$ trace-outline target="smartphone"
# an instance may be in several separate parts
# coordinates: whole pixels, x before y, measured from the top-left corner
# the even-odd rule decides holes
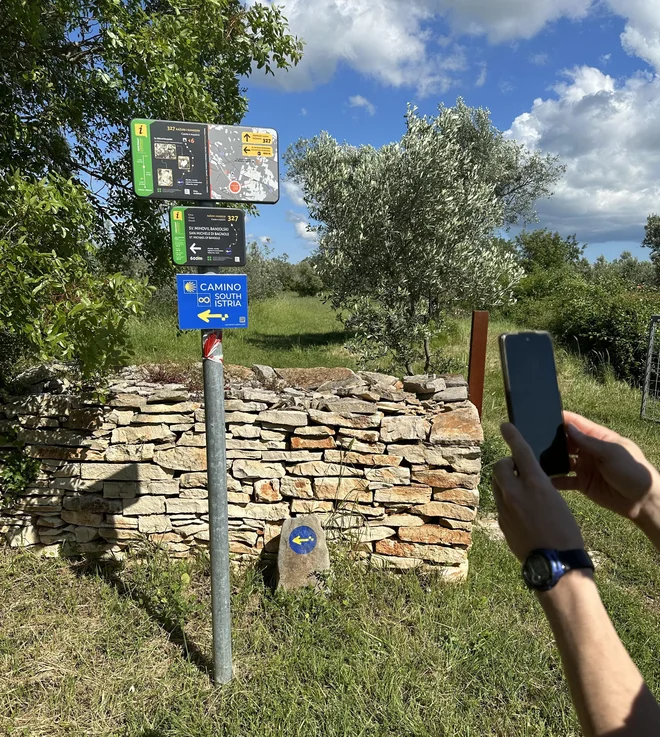
[[[509,420],[521,433],[531,447],[543,470],[549,476],[568,475],[570,468],[567,439],[563,422],[562,405],[558,384],[551,334],[541,331],[502,334],[498,337]]]

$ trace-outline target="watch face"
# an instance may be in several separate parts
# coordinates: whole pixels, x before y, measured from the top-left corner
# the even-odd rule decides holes
[[[536,587],[546,585],[552,580],[552,570],[551,565],[545,556],[538,554],[529,556],[524,567],[524,576],[529,585]]]

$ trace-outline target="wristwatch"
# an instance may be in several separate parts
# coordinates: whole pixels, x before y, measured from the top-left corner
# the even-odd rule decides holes
[[[522,567],[522,576],[528,588],[543,591],[547,591],[553,588],[564,574],[573,569],[594,569],[594,565],[590,557],[584,549],[567,550],[562,551],[547,549],[534,549],[527,557]]]

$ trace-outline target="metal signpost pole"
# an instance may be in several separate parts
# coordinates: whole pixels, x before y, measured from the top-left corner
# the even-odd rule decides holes
[[[213,273],[214,268],[245,265],[245,216],[241,210],[214,207],[213,199],[228,202],[275,204],[279,198],[279,153],[277,132],[273,129],[135,118],[130,123],[131,154],[134,191],[139,198],[196,201],[204,207],[175,206],[169,211],[173,262],[179,266],[197,266],[198,275],[177,274],[177,303],[180,330],[201,329],[202,341],[209,505],[214,672],[216,684],[228,683],[232,676],[229,547],[222,328],[248,328],[247,277],[239,274],[221,276]]]
[[[202,331],[203,366],[207,459],[211,572],[212,614],[214,677],[217,684],[230,682],[232,675],[231,617],[230,610],[230,582],[226,456],[224,382],[222,330]]]

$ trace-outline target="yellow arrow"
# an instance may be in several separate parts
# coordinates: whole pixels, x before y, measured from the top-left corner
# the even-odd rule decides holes
[[[198,314],[198,317],[202,320],[208,323],[211,318],[218,318],[224,321],[228,319],[228,315],[224,314],[212,314],[210,309],[208,309],[203,312]]]
[[[301,543],[309,542],[314,540],[313,536],[306,538],[302,538],[299,536],[295,536],[297,537],[293,538],[293,542],[298,545],[303,544]]]

